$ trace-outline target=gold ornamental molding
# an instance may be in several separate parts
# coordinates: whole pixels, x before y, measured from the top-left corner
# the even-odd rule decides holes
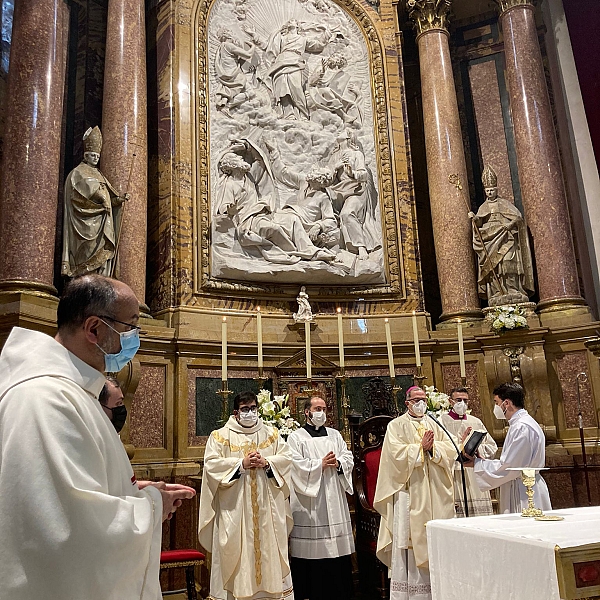
[[[533,8],[535,7],[535,0],[493,0],[498,6],[500,10],[501,15],[511,9],[519,6]]]
[[[361,30],[369,55],[373,101],[374,132],[376,147],[383,232],[384,257],[387,268],[387,284],[332,286],[314,284],[317,295],[339,297],[397,295],[406,293],[403,283],[404,273],[402,249],[398,233],[400,229],[394,189],[393,158],[388,110],[391,101],[387,93],[387,77],[385,63],[385,48],[376,27],[368,13],[358,0],[336,0],[336,4],[350,15]],[[185,304],[194,305],[196,301],[195,295],[202,290],[212,290],[220,292],[235,292],[271,295],[289,295],[291,290],[296,292],[298,285],[250,283],[240,283],[219,279],[212,276],[210,266],[210,236],[209,129],[210,119],[209,106],[208,21],[209,13],[216,0],[201,0],[197,3],[195,12],[196,30],[197,74],[198,90],[196,108],[196,145],[198,158],[196,168],[198,220],[196,224],[199,249],[198,270],[199,277],[195,278],[194,290]]]
[[[407,0],[406,4],[408,12],[409,18],[413,20],[418,36],[432,30],[439,30],[448,31],[449,21],[449,16],[452,5],[452,0]]]

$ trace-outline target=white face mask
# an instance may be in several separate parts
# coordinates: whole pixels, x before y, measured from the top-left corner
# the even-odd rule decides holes
[[[327,417],[325,411],[320,411],[322,412],[313,412],[310,417],[313,424],[316,428],[318,428],[324,425]]]
[[[256,410],[252,411],[244,412],[239,411],[239,421],[241,425],[245,427],[249,427],[253,426],[257,423],[258,419],[258,415]]]
[[[452,408],[455,413],[460,416],[462,416],[466,414],[467,409],[467,405],[465,401],[461,400],[456,402]]]
[[[501,406],[496,404],[493,411],[494,415],[497,419],[504,420],[506,420],[506,416]]]
[[[427,406],[426,402],[424,400],[420,400],[412,404],[411,409],[412,413],[417,416],[422,416],[426,413]]]

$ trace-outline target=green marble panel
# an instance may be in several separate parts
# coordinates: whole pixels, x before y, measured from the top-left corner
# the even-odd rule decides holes
[[[221,378],[196,377],[196,436],[207,436],[215,429],[219,426],[219,421],[221,417],[222,403],[221,396],[217,393],[221,388]],[[250,378],[234,378],[228,380],[228,387],[233,393],[229,395],[229,414],[231,414],[233,405],[233,398],[239,393],[245,391],[252,391],[256,393],[259,391],[257,381]],[[265,382],[264,388],[272,392],[273,386],[272,378]]]

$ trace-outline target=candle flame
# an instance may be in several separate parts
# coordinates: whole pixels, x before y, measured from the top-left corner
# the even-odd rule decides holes
[[[341,309],[339,306],[337,309],[337,313],[341,313]]]
[[[389,319],[387,318],[385,318],[385,323],[388,323],[389,321]]]
[[[257,312],[260,312],[261,311],[261,307],[259,306],[257,306]]]
[[[414,309],[412,312],[413,317],[414,316],[416,315],[416,311]]]
[[[225,316],[222,318],[223,322],[226,322],[227,321],[227,317]]]

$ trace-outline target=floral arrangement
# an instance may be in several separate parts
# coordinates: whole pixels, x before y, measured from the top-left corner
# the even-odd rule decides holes
[[[527,328],[528,324],[525,310],[521,307],[517,305],[506,305],[493,308],[486,316],[486,320],[489,324],[492,331],[496,333],[500,333],[511,330],[523,328]]]
[[[262,388],[257,395],[259,415],[266,424],[277,428],[281,436],[286,439],[289,434],[300,427],[299,423],[291,417],[291,412],[288,403],[288,395],[274,396],[271,400],[271,392]]]
[[[440,392],[433,386],[425,386],[424,388],[427,399],[427,410],[433,412],[437,415],[450,409],[449,397],[447,394]]]

